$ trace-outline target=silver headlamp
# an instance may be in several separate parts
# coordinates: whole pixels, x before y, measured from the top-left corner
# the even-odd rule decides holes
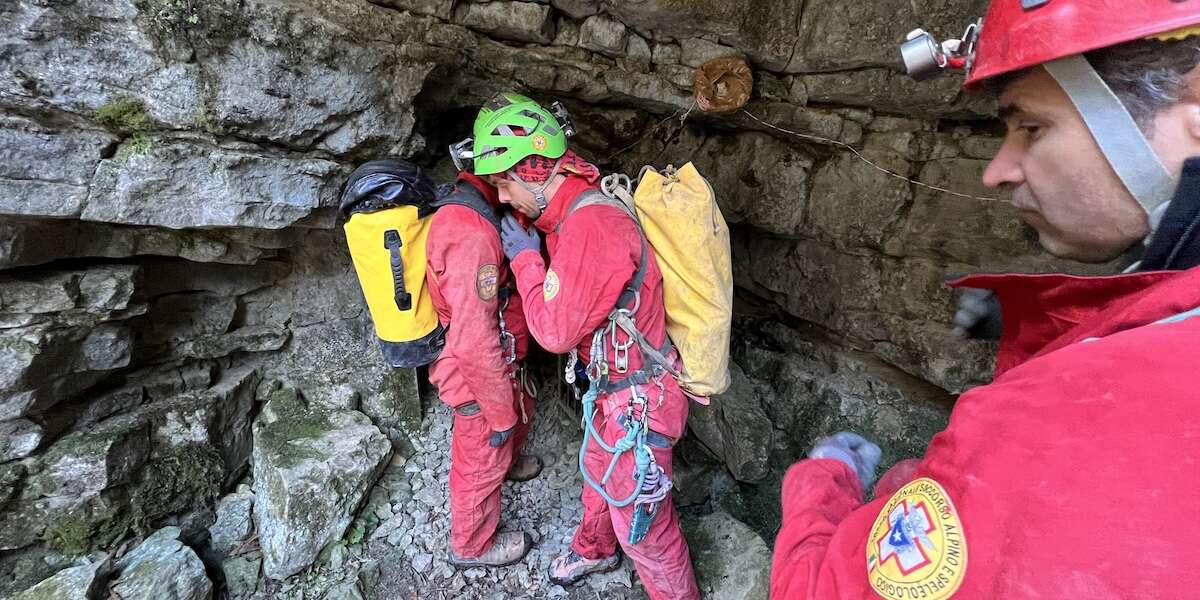
[[[901,46],[901,54],[908,75],[917,80],[925,80],[940,74],[947,68],[969,70],[973,61],[976,42],[983,23],[981,19],[970,24],[961,38],[946,40],[939,44],[932,34],[922,29],[915,29],[906,36],[906,40]]]
[[[563,132],[566,137],[572,137],[576,134],[576,130],[573,121],[564,105],[559,101],[555,101],[549,105],[549,111],[555,118],[558,122]]]
[[[449,153],[455,167],[458,171],[470,171],[473,167],[473,158],[474,160],[473,148],[474,138],[467,138],[449,146]]]

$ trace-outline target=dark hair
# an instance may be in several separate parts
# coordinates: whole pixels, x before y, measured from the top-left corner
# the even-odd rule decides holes
[[[1200,38],[1193,37],[1183,40],[1164,41],[1154,40],[1140,40],[1085,53],[1087,59],[1126,107],[1142,130],[1150,136],[1154,117],[1163,110],[1190,97],[1187,75],[1200,64]]]

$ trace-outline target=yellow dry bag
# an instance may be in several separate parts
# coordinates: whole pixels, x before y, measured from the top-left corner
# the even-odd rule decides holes
[[[654,250],[663,276],[667,331],[682,358],[683,368],[680,383],[688,392],[698,396],[711,396],[724,392],[730,385],[729,362],[733,288],[729,229],[721,213],[710,185],[690,162],[678,169],[668,167],[661,173],[647,167],[643,171],[633,196],[634,204],[646,238]]]
[[[353,214],[344,226],[347,242],[358,278],[371,315],[385,360],[394,367],[412,367],[427,364],[437,357],[443,343],[442,330],[426,284],[426,243],[431,219],[419,217],[417,206],[400,206],[376,212]]]
[[[426,244],[433,213],[441,206],[456,204],[475,209],[499,230],[499,215],[477,190],[469,185],[445,185],[435,188],[420,167],[398,159],[381,159],[366,162],[352,173],[341,198],[341,211],[346,220],[344,230],[355,270],[374,325],[384,359],[391,366],[409,368],[429,364],[438,357],[445,343],[445,335],[426,283]]]

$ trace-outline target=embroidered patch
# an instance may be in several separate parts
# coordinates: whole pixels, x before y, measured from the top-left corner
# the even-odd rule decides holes
[[[498,266],[494,264],[488,264],[480,267],[477,272],[476,279],[476,289],[478,297],[486,302],[496,298],[498,291],[498,285],[499,273]]]
[[[543,135],[538,134],[531,136],[531,144],[535,150],[541,151],[545,149],[548,143],[546,138]]]
[[[939,600],[949,598],[957,591],[965,576],[968,558],[966,538],[956,510],[948,494],[935,480],[922,478],[909,483],[892,496],[878,515],[867,541],[866,555],[869,581],[874,590],[883,598],[896,600],[917,598]]]
[[[544,281],[543,292],[543,298],[545,302],[549,302],[555,298],[559,292],[560,288],[560,283],[557,274],[552,270],[548,270]]]

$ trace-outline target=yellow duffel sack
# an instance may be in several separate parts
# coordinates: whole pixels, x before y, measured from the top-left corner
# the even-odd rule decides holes
[[[418,206],[402,205],[375,212],[353,214],[344,226],[351,257],[380,342],[380,348],[388,365],[400,367],[413,367],[427,364],[437,357],[443,343],[439,319],[426,285],[426,243],[431,219],[418,217]]]
[[[655,251],[664,280],[664,294],[668,335],[680,353],[683,365],[681,387],[695,396],[712,396],[726,391],[730,384],[729,363],[733,286],[729,229],[721,213],[710,185],[690,162],[678,169],[669,166],[661,173],[648,167],[643,170],[634,194],[634,204],[647,240]]]

